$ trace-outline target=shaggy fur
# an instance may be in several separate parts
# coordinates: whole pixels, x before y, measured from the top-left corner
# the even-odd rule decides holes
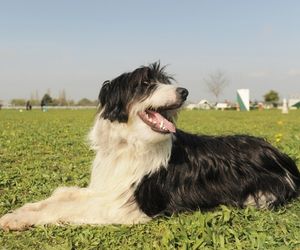
[[[21,230],[33,225],[53,223],[94,224],[129,224],[145,222],[158,215],[168,215],[179,212],[210,209],[222,204],[241,207],[251,205],[260,208],[268,208],[283,204],[299,195],[300,185],[300,174],[294,162],[287,156],[262,139],[244,135],[221,137],[197,136],[175,129],[174,123],[178,109],[182,106],[188,94],[186,89],[177,87],[171,84],[172,78],[164,72],[164,68],[156,63],[148,66],[139,68],[132,72],[123,74],[111,81],[104,82],[99,95],[99,111],[89,135],[91,145],[96,154],[93,164],[90,184],[87,188],[69,187],[58,188],[48,199],[34,203],[27,204],[11,213],[3,216],[0,220],[0,227],[5,230]]]

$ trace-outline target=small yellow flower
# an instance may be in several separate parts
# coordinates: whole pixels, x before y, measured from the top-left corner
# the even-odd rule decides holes
[[[277,133],[279,134],[275,134],[274,138],[275,136],[275,141],[276,143],[280,142],[283,136],[283,134],[281,133]]]
[[[283,121],[280,120],[278,121],[277,122],[278,125],[283,125]]]

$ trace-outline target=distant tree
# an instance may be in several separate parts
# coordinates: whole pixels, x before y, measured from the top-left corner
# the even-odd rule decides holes
[[[87,98],[83,98],[77,102],[77,105],[80,106],[90,106],[95,105],[94,102],[95,101],[92,101]]]
[[[32,106],[39,106],[40,104],[40,100],[36,99],[30,99],[30,102]]]
[[[50,95],[49,94],[45,94],[42,99],[41,102],[42,103],[45,105],[52,105],[53,103],[53,101]]]
[[[275,90],[271,90],[264,95],[264,99],[266,103],[271,103],[276,107],[278,103],[279,99],[279,95],[278,92],[274,91]]]
[[[60,104],[59,99],[55,98],[53,98],[52,101],[51,106],[59,106]]]
[[[34,99],[37,100],[39,100],[39,94],[37,89],[35,92],[35,94]]]
[[[74,100],[63,100],[59,98],[53,98],[52,101],[52,106],[74,106],[75,104]]]
[[[98,106],[99,104],[99,100],[97,99],[98,100],[94,100],[93,103],[94,106]]]
[[[13,99],[10,101],[11,105],[16,106],[25,106],[26,104],[26,100],[24,99]]]
[[[68,105],[71,106],[75,106],[75,101],[71,99],[67,101]]]
[[[31,91],[30,100],[34,100],[35,98],[34,97],[34,93],[32,92]]]
[[[68,102],[66,98],[66,91],[63,89],[64,90],[60,91],[58,99],[58,105],[63,106],[67,106],[68,104]]]
[[[37,106],[40,105],[40,100],[38,98],[38,94],[36,94],[33,92],[31,92],[30,99],[31,100],[29,100],[31,105],[33,106]]]
[[[214,95],[217,101],[220,95],[224,91],[225,87],[227,87],[229,83],[229,81],[226,75],[223,71],[219,70],[218,70],[214,72],[210,74],[209,74],[207,78],[204,78],[204,82],[206,83],[208,90],[208,91]]]

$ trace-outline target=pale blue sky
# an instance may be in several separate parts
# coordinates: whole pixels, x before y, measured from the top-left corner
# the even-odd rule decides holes
[[[64,88],[68,97],[77,100],[83,97],[96,99],[102,82],[117,76],[125,71],[129,71],[141,65],[160,60],[162,64],[169,64],[168,71],[174,75],[180,85],[190,90],[190,100],[213,99],[207,90],[203,78],[218,69],[225,71],[231,82],[219,99],[235,99],[236,88],[250,88],[251,99],[260,99],[270,89],[276,89],[283,98],[300,92],[300,1],[275,1],[209,0],[205,1],[147,0],[108,1],[92,0],[85,1],[71,0],[25,0],[0,1],[0,100],[7,100],[15,97],[29,98],[31,93],[38,90],[40,97],[49,89],[54,97]]]

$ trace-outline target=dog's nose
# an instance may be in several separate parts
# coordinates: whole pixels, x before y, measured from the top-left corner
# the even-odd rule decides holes
[[[176,89],[177,95],[178,93],[183,100],[187,100],[186,99],[189,93],[187,89],[183,88],[178,88]]]

